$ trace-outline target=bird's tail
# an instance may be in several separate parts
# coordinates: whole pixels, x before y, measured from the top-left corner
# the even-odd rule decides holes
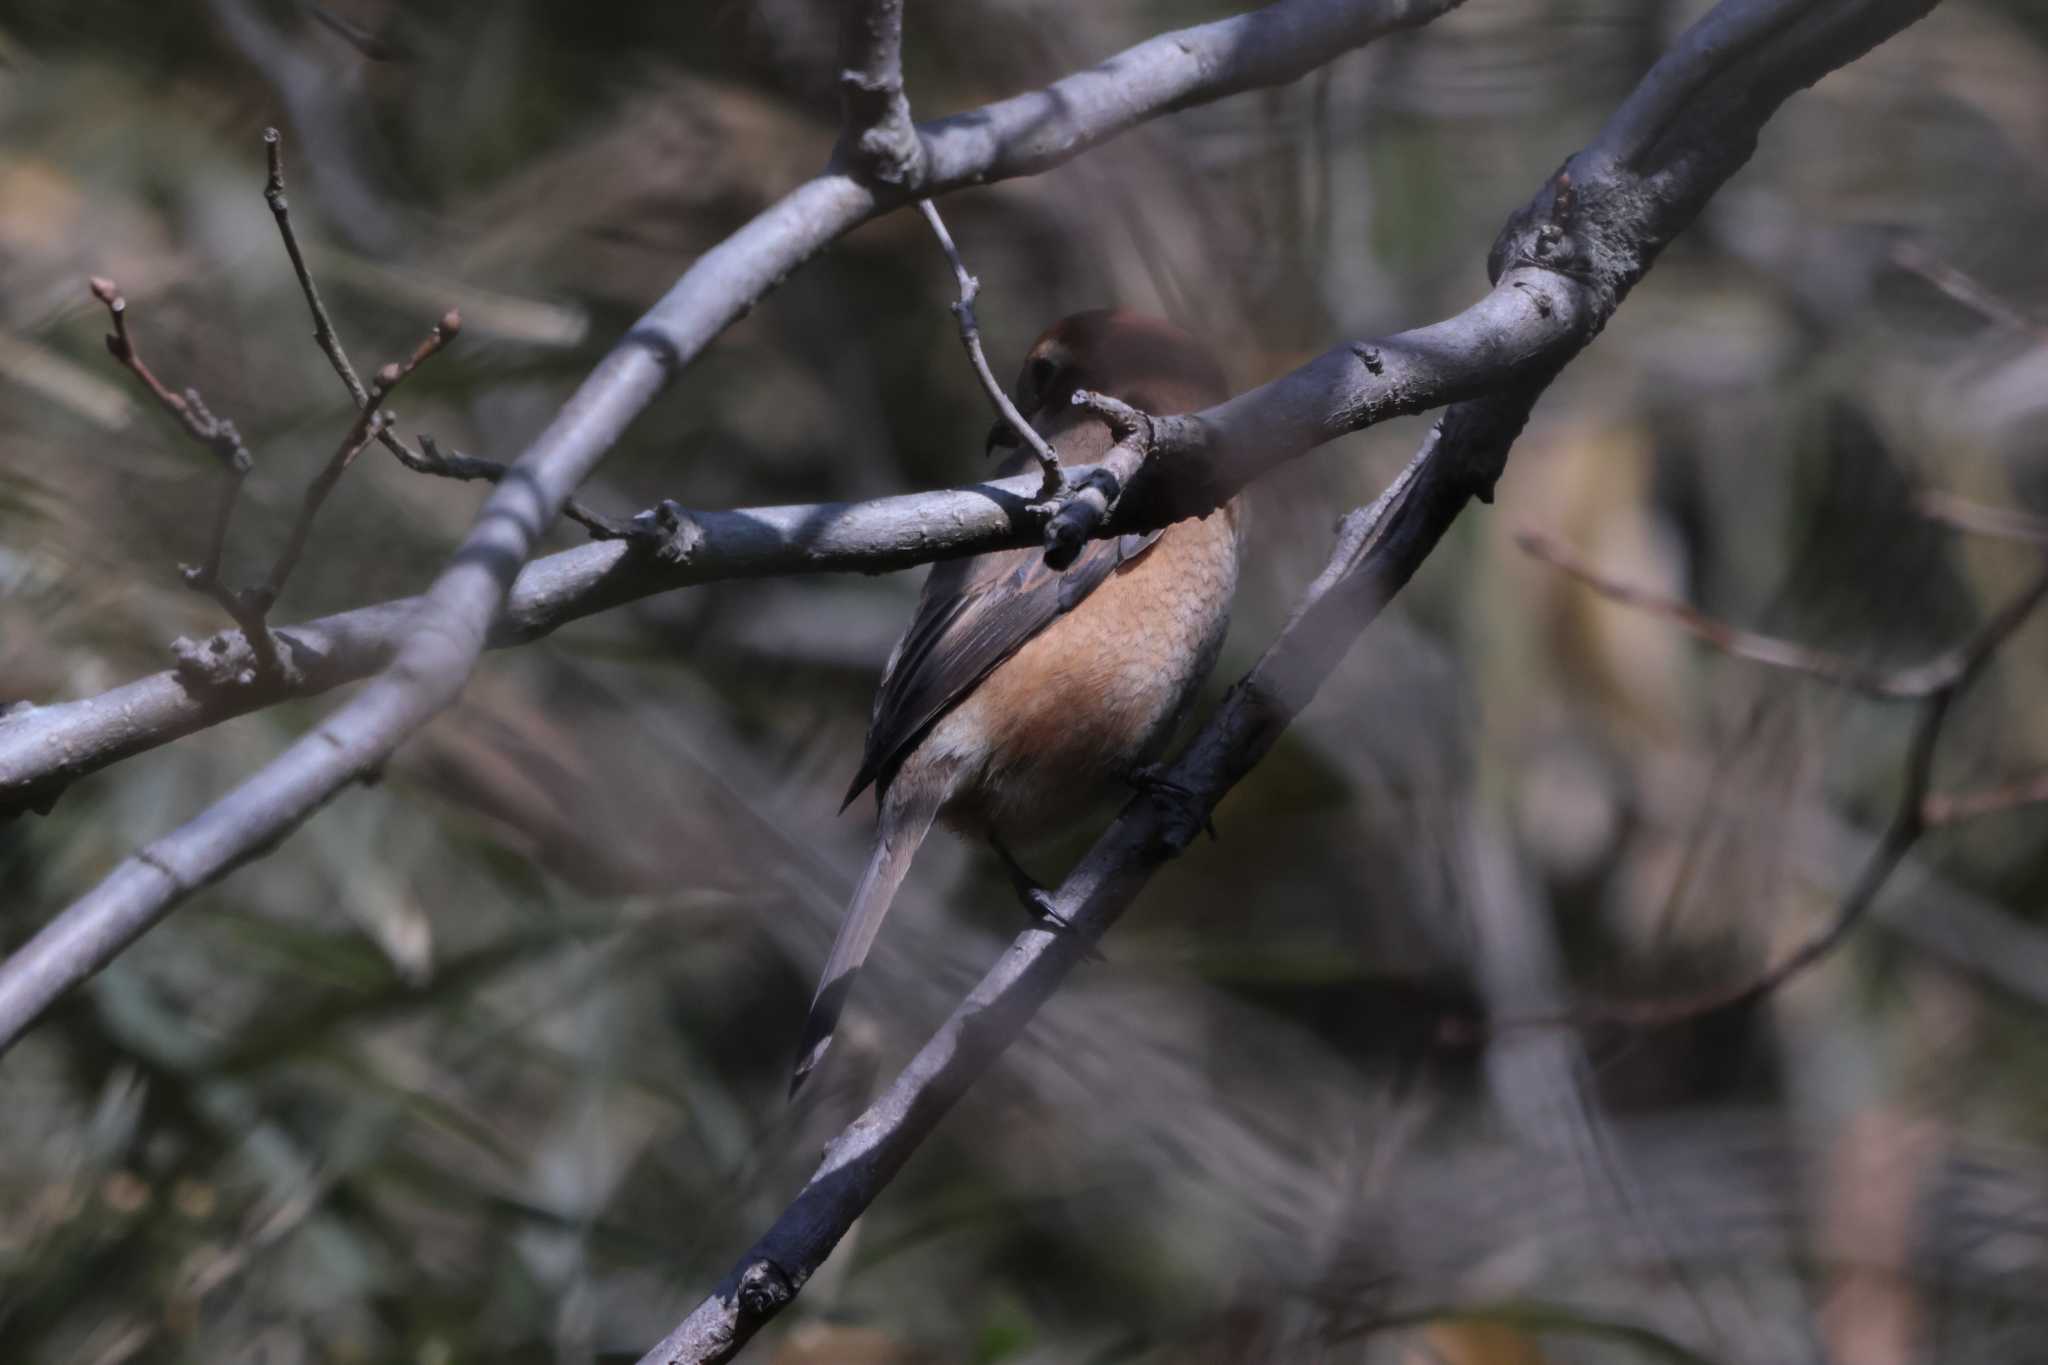
[[[881,804],[873,852],[847,909],[808,1014],[797,1063],[792,1074],[790,1092],[792,1098],[827,1051],[853,981],[868,952],[914,856],[929,831],[944,796],[938,784],[900,780],[890,786]]]

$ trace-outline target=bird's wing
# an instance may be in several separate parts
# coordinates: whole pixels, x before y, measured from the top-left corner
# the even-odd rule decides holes
[[[1157,541],[1160,531],[1091,541],[1064,572],[1049,569],[1040,549],[1003,551],[935,565],[927,579],[915,618],[889,660],[876,699],[862,762],[842,809],[876,780],[886,787],[896,765],[941,715],[1019,648],[1084,599],[1118,567],[1139,557]]]

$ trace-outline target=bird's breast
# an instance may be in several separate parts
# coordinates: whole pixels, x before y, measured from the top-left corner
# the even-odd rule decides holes
[[[1206,519],[1170,527],[1145,554],[1118,569],[1081,602],[1014,653],[940,721],[906,762],[940,762],[960,773],[945,817],[958,827],[993,832],[1007,842],[1030,842],[1086,814],[1103,789],[1158,753],[1215,661],[1225,634],[1239,566],[1234,515],[1221,510]]]

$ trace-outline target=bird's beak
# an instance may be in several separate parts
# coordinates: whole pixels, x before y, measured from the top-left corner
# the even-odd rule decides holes
[[[1019,437],[1005,417],[998,416],[990,427],[985,440],[985,457],[991,458],[1014,451],[1021,443]]]

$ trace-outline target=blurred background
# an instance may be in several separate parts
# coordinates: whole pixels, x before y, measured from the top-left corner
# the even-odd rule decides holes
[[[1517,529],[1551,534],[1609,574],[1876,666],[1914,664],[1962,637],[2032,572],[2038,551],[1959,535],[1920,515],[1929,489],[2048,513],[2048,14],[2033,0],[1954,0],[1783,110],[1744,169],[1543,401],[1491,508],[1473,508],[1290,733],[1084,967],[882,1197],[751,1357],[782,1362],[2020,1361],[2048,1341],[2048,807],[2019,808],[1930,834],[1846,949],[1757,1005],[1658,1030],[1475,1030],[1582,998],[1659,999],[1744,978],[1826,922],[1897,795],[1911,711],[1715,654],[1517,551]],[[633,1359],[705,1293],[1021,924],[1005,880],[981,851],[934,840],[897,905],[830,1065],[793,1106],[783,1092],[806,998],[865,849],[871,805],[837,816],[881,664],[918,590],[919,573],[716,585],[618,610],[487,660],[458,706],[274,853],[189,903],[0,1062],[0,1361],[574,1361]],[[400,356],[452,305],[466,329],[399,397],[400,431],[510,459],[623,329],[700,253],[824,162],[835,136],[835,7],[822,0],[629,4],[0,0],[0,701],[80,698],[166,665],[169,641],[226,624],[174,569],[203,553],[217,470],[105,355],[88,273],[118,280],[142,354],[238,423],[256,456],[227,562],[242,582],[258,576],[352,409],[317,348],[262,193],[264,126],[283,128],[294,219],[360,370]],[[1109,303],[1168,315],[1211,340],[1245,388],[1333,344],[1438,319],[1479,295],[1492,236],[1702,6],[1635,0],[1481,1],[1296,83],[1161,120],[1055,172],[945,199],[999,374],[1060,314]],[[957,346],[946,263],[912,213],[852,233],[728,332],[629,433],[585,495],[605,511],[866,497],[975,479],[989,413]],[[334,704],[330,697],[238,720],[109,769],[0,830],[0,943],[12,946],[135,847],[196,813]],[[1154,33],[1236,9],[1210,0],[911,2],[906,76],[923,118],[1038,86]],[[279,621],[420,591],[469,520],[482,490],[414,475],[372,448],[329,501]],[[1422,438],[1419,419],[1337,442],[1254,489],[1250,564],[1213,694],[1251,663],[1328,550],[1336,516],[1373,495]],[[2048,765],[2047,625],[2019,633],[1952,720],[1934,776],[1940,790],[1990,788]],[[1093,831],[1031,859],[1054,880]]]

